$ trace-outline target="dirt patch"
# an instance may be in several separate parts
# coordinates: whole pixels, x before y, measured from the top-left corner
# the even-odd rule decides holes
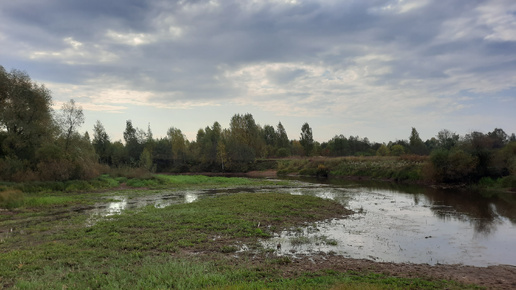
[[[276,178],[277,176],[277,170],[266,170],[264,171],[252,171],[245,173],[246,178],[247,177],[258,178]]]
[[[379,273],[391,276],[411,278],[439,279],[452,280],[466,284],[475,284],[492,289],[516,289],[516,266],[502,265],[485,267],[479,267],[456,265],[437,265],[433,266],[425,264],[388,263],[365,260],[350,259],[339,256],[325,255],[315,255],[313,256],[308,256],[297,259],[292,259],[292,263],[279,266],[285,277],[290,277],[299,275],[305,272],[316,272],[322,270],[350,271]]]

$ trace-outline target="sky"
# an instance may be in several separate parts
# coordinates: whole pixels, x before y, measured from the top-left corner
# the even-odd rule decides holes
[[[431,138],[444,128],[462,135],[475,131],[488,132],[501,127],[507,134],[516,133],[516,1],[512,0],[434,0],[209,0],[174,1],[168,0],[18,0],[0,2],[0,63],[6,70],[17,69],[27,72],[33,80],[51,90],[56,111],[71,98],[83,108],[86,121],[80,130],[92,133],[93,125],[99,119],[114,142],[121,139],[128,119],[133,125],[146,131],[149,125],[155,138],[164,137],[170,127],[178,128],[191,140],[195,140],[197,131],[218,122],[226,129],[233,115],[251,113],[258,124],[276,126],[281,121],[291,139],[299,139],[302,125],[306,122],[311,126],[315,140],[325,142],[337,135],[367,137],[370,141],[385,142],[409,138],[413,126],[424,140]]]

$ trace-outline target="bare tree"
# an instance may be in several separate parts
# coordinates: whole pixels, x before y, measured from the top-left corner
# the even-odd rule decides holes
[[[62,128],[63,134],[65,141],[65,152],[68,152],[68,150],[72,136],[77,130],[84,122],[84,116],[83,111],[81,106],[77,106],[74,100],[72,99],[68,102],[63,104],[61,108],[61,113],[58,117],[59,124]]]

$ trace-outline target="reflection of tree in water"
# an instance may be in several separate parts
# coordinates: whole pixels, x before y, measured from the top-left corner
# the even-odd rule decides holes
[[[496,232],[497,225],[501,224],[503,219],[506,218],[515,224],[516,218],[516,202],[511,203],[498,199],[484,198],[477,193],[458,190],[449,190],[429,189],[423,194],[414,194],[414,200],[415,204],[429,204],[432,212],[440,219],[447,221],[457,220],[461,222],[468,223],[474,228],[475,234],[480,234],[484,236],[488,236]]]
[[[412,194],[415,205],[429,206],[433,213],[439,218],[445,221],[449,221],[456,220],[465,223],[470,223],[474,229],[476,234],[481,234],[487,236],[496,232],[497,226],[502,223],[504,219],[508,220],[514,225],[516,225],[516,195],[512,194],[499,194],[495,197],[483,197],[481,192],[464,189],[442,189],[401,184],[370,181],[363,181],[359,182],[334,179],[331,179],[326,182],[334,185],[338,185],[343,187],[354,188],[358,186],[369,189],[373,191],[380,190],[392,191],[394,193],[399,193]],[[313,181],[318,183],[321,181]]]

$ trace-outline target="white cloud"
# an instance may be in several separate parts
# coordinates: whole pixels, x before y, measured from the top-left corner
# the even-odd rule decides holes
[[[516,41],[516,4],[514,1],[496,0],[485,4],[477,8],[479,12],[479,22],[488,26],[491,30],[485,38],[486,40],[497,41]]]
[[[35,60],[56,61],[72,65],[113,62],[118,59],[117,55],[102,46],[98,44],[88,45],[73,39],[72,37],[66,37],[61,41],[65,44],[65,48],[57,50],[42,50],[28,51],[28,57]]]
[[[108,30],[106,33],[107,37],[113,40],[117,43],[123,44],[131,46],[135,46],[149,44],[155,41],[154,37],[151,35],[143,33],[122,33],[116,32],[112,30]]]

